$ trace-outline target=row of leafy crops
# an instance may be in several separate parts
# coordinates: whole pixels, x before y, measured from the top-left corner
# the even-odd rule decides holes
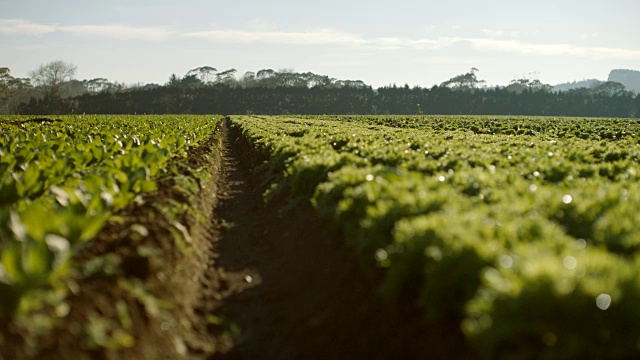
[[[63,298],[72,285],[64,280],[74,270],[73,256],[97,235],[119,210],[142,200],[141,195],[157,190],[158,179],[170,176],[179,177],[168,164],[172,161],[184,158],[189,148],[197,146],[214,136],[219,117],[207,116],[64,116],[59,119],[29,119],[25,117],[13,117],[0,121],[0,319],[6,321],[37,308],[44,300],[60,304],[60,311],[65,313]],[[147,233],[142,227],[138,232]]]
[[[324,116],[310,117],[260,117],[234,116],[231,123],[268,161],[262,166],[272,185],[266,196],[288,195],[295,201],[312,201],[320,216],[341,229],[366,266],[384,269],[380,291],[390,299],[413,299],[429,322],[455,322],[484,358],[627,358],[640,356],[640,234],[638,230],[640,201],[640,121],[628,119],[445,117]]]

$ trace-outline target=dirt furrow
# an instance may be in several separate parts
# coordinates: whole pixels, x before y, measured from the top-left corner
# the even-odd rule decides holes
[[[216,283],[211,290],[209,311],[225,325],[212,328],[217,331],[239,328],[235,336],[225,338],[223,354],[217,353],[214,358],[241,359],[384,358],[415,354],[428,345],[418,342],[425,328],[409,325],[423,322],[410,320],[408,325],[396,308],[384,303],[377,294],[369,278],[359,267],[352,251],[347,247],[341,234],[324,226],[317,218],[310,203],[285,211],[282,203],[274,202],[264,204],[257,174],[253,170],[257,164],[251,161],[250,151],[236,133],[227,129],[222,148],[222,172],[218,186],[219,202],[214,214],[220,234],[213,266],[216,272]]]

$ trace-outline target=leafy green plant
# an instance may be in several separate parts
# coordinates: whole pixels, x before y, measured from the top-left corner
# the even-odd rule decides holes
[[[264,117],[234,116],[231,123],[258,152],[269,160],[261,167],[267,170],[271,193],[285,189],[299,201],[311,201],[321,218],[341,229],[366,267],[382,269],[380,289],[387,298],[408,301],[421,308],[429,321],[460,322],[466,334],[485,358],[629,358],[638,356],[640,314],[632,305],[640,292],[639,269],[634,265],[638,256],[639,161],[640,122],[633,119],[595,119],[459,116],[282,116]]]
[[[114,213],[134,203],[143,194],[156,190],[158,179],[167,174],[167,165],[171,159],[184,157],[188,148],[199,144],[212,137],[217,130],[218,119],[204,116],[161,116],[140,118],[129,116],[89,116],[83,117],[65,116],[61,122],[43,123],[25,123],[22,127],[0,121],[0,231],[0,318],[10,318],[26,312],[28,307],[42,297],[43,289],[62,289],[66,286],[62,280],[77,266],[72,263],[73,256],[84,244],[95,237]],[[177,177],[178,184],[188,192],[195,193],[194,180]]]

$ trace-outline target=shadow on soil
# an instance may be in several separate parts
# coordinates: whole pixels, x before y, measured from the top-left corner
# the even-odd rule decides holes
[[[284,213],[277,201],[265,205],[262,198],[262,190],[255,185],[260,181],[252,177],[253,164],[237,134],[229,130],[224,139],[222,175],[219,187],[220,201],[214,217],[219,221],[220,236],[214,267],[223,269],[218,291],[221,300],[212,314],[241,329],[223,355],[219,353],[213,358],[235,359],[394,358],[455,358],[461,355],[458,341],[439,341],[437,334],[442,332],[427,327],[416,310],[387,304],[377,295],[371,278],[362,271],[351,249],[347,247],[341,234],[322,225],[310,204],[301,205]]]

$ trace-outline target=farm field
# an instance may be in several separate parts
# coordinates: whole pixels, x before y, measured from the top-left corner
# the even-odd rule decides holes
[[[293,203],[310,201],[321,218],[341,231],[363,265],[378,276],[381,294],[388,299],[416,306],[423,317],[432,323],[458,324],[461,332],[482,358],[637,357],[639,336],[637,302],[640,297],[640,282],[637,253],[640,239],[637,229],[640,200],[638,173],[640,123],[636,120],[614,119],[474,117],[331,116],[283,117],[232,117],[231,123],[268,161],[263,165],[271,184],[266,198],[285,196]]]
[[[84,358],[94,358],[100,349],[126,349],[138,345],[137,357],[157,358],[159,353],[172,354],[173,346],[168,350],[152,331],[168,324],[181,329],[175,318],[182,318],[184,324],[191,324],[193,313],[174,309],[181,305],[185,307],[198,300],[197,288],[203,276],[200,262],[208,260],[206,250],[211,239],[201,224],[209,220],[211,201],[202,198],[212,193],[221,116],[63,116],[55,119],[43,118],[11,117],[0,121],[0,355],[8,359],[33,358]],[[172,288],[180,284],[181,290],[177,295]],[[190,256],[195,251],[203,255]]]
[[[153,356],[161,352],[187,358],[217,357],[244,358],[391,356],[466,358],[634,358],[640,353],[640,275],[638,255],[640,126],[638,119],[552,118],[467,116],[163,116],[64,116],[59,119],[9,118],[0,122],[0,270],[1,317],[0,355],[11,358],[45,357],[46,351],[103,356]]]

